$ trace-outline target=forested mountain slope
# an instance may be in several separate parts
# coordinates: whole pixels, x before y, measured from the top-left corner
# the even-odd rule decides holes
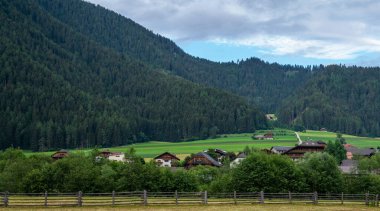
[[[310,68],[305,68],[301,66],[282,65],[266,63],[258,59],[254,58],[237,63],[218,63],[209,61],[204,59],[196,58],[185,53],[172,41],[159,35],[155,34],[127,18],[98,6],[85,2],[80,2],[76,0],[37,0],[41,5],[51,15],[83,34],[91,38],[101,45],[111,48],[123,54],[142,61],[146,63],[187,79],[195,82],[230,91],[245,97],[256,105],[258,105],[266,112],[274,112],[282,100],[293,92],[297,88],[303,85],[311,76]]]
[[[64,23],[52,16],[41,7],[38,0],[0,0],[0,91],[0,149],[12,146],[26,149],[41,150],[56,148],[64,148],[119,145],[151,139],[156,140],[177,141],[205,137],[216,132],[228,133],[250,131],[266,125],[263,114],[247,104],[243,98],[225,92],[195,84],[178,77],[154,70],[151,65],[147,65],[115,50],[102,45],[80,32],[76,28]],[[82,1],[50,1],[58,6],[75,8],[84,3]],[[69,17],[76,18],[76,10],[61,10]]]
[[[294,124],[303,125],[308,128],[317,130],[322,127],[341,132],[366,136],[380,136],[380,68],[347,67],[343,66],[331,65],[332,66],[322,67],[317,70],[315,76],[303,88],[296,91],[293,96],[287,99],[279,110],[279,116],[282,121],[288,124]]]

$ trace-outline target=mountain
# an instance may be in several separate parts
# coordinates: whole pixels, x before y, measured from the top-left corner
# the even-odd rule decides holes
[[[335,65],[331,65],[326,67],[321,67],[316,73],[312,80],[309,80],[302,89],[297,90],[293,95],[284,101],[279,110],[279,117],[284,123],[289,124],[303,125],[307,128],[319,130],[322,127],[332,130],[347,133],[366,136],[380,136],[380,97],[380,68],[348,67]]]
[[[197,84],[177,76],[158,69],[159,67],[103,44],[76,27],[59,19],[47,5],[56,8],[62,8],[61,15],[73,19],[91,19],[90,14],[98,12],[100,8],[81,1],[0,0],[0,17],[1,21],[0,36],[0,149],[12,146],[35,150],[98,146],[112,146],[151,140],[177,141],[208,137],[218,132],[223,133],[246,132],[267,127],[264,115],[239,96],[223,91]],[[116,15],[102,8],[102,15]],[[95,27],[107,27],[108,23],[102,22]],[[130,28],[131,36],[141,37]],[[87,4],[88,11],[77,10]],[[146,46],[140,45],[141,50]],[[148,32],[145,36],[152,36]],[[112,42],[118,43],[119,39]]]
[[[144,62],[154,67],[159,68],[170,74],[177,75],[194,82],[229,91],[244,97],[267,113],[276,111],[282,100],[287,97],[296,89],[301,86],[312,76],[311,71],[311,67],[271,64],[267,63],[255,58],[248,59],[238,63],[218,63],[195,57],[188,55],[173,42],[166,38],[155,34],[127,18],[101,7],[86,2],[75,0],[38,0],[41,6],[52,16],[105,47],[112,49],[130,57]]]
[[[358,135],[380,136],[378,129],[379,123],[376,113],[380,104],[373,96],[380,96],[380,91],[377,85],[379,78],[379,68],[369,68],[337,66],[304,66],[271,64],[256,58],[251,58],[237,62],[219,63],[191,56],[185,53],[169,39],[153,33],[131,20],[111,11],[92,4],[75,0],[38,0],[41,6],[55,18],[68,25],[101,45],[138,60],[171,75],[177,75],[190,81],[231,92],[244,97],[252,104],[257,105],[266,113],[278,113],[281,121],[287,125],[302,125],[311,129],[326,127],[330,130],[343,132]],[[371,94],[367,95],[361,93],[361,90],[370,90]],[[347,92],[351,96],[341,96]],[[338,84],[337,80],[342,80]]]

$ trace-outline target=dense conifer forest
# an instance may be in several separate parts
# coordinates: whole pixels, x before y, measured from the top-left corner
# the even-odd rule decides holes
[[[53,17],[40,6],[38,1],[30,0],[18,0],[14,1],[0,1],[0,17],[2,21],[0,35],[0,79],[1,83],[0,102],[0,148],[4,149],[11,146],[38,151],[57,148],[65,148],[120,145],[150,140],[180,141],[207,137],[217,132],[228,133],[252,131],[260,127],[266,127],[264,115],[251,106],[242,98],[232,94],[192,83],[182,78],[157,71],[153,67],[101,45]],[[77,4],[69,5],[73,8],[83,3],[77,0]],[[54,1],[58,4],[71,3],[67,1]]]
[[[250,132],[258,128],[267,128],[263,113],[278,113],[281,122],[288,126],[301,125],[314,130],[324,126],[330,130],[359,135],[380,136],[379,108],[380,82],[380,69],[338,66],[307,66],[270,64],[255,58],[226,63],[217,63],[188,55],[170,40],[155,34],[129,19],[101,7],[79,0],[0,0],[0,16],[1,20],[0,39],[0,149],[11,146],[38,151],[57,148],[64,148],[120,145],[151,140],[180,141],[207,137],[217,133]]]

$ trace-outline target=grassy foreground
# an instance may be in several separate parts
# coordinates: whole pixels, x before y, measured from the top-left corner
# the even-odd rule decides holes
[[[166,151],[176,154],[181,159],[192,153],[196,153],[211,148],[217,148],[229,151],[238,152],[243,150],[245,146],[254,147],[259,149],[270,148],[273,146],[295,146],[298,142],[293,130],[276,129],[270,131],[275,133],[274,140],[254,140],[251,138],[253,134],[252,133],[232,134],[221,135],[220,138],[200,140],[188,142],[179,142],[175,143],[171,142],[165,142],[153,141],[125,146],[109,148],[110,151],[121,152],[127,152],[130,147],[135,147],[137,154],[145,158],[152,158]],[[375,147],[380,146],[380,139],[353,136],[344,134],[343,136],[347,142],[361,148],[366,147]],[[299,134],[302,140],[321,140],[326,141],[330,140],[334,141],[336,137],[336,133],[330,132],[316,131],[308,130],[305,132],[300,132]],[[90,148],[86,150],[72,150],[72,152],[82,152],[86,153],[90,152]],[[37,154],[42,154],[51,155],[53,152],[43,152]],[[258,134],[263,134],[269,131],[258,131]],[[32,152],[26,152],[27,156],[33,154]]]
[[[180,211],[184,210],[189,211],[208,211],[231,210],[244,211],[249,210],[272,211],[272,210],[291,211],[299,211],[303,210],[314,211],[328,211],[332,210],[347,211],[358,211],[356,210],[366,211],[379,210],[379,207],[367,207],[363,205],[319,205],[285,204],[278,205],[270,204],[266,204],[262,205],[208,205],[204,206],[200,205],[196,206],[149,206],[145,207],[141,206],[115,207],[89,207],[75,208],[77,207],[69,208],[10,208],[0,208],[1,211],[12,210],[33,210],[31,211],[42,210],[67,211],[72,210],[94,210],[99,211],[103,210],[108,211],[131,210],[139,211],[146,210],[165,211],[170,210]]]

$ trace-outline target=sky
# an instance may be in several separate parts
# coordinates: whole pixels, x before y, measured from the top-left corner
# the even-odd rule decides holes
[[[380,1],[376,0],[86,0],[100,5],[131,19],[152,31],[171,39],[186,52],[194,56],[205,58],[214,61],[235,61],[252,57],[257,57],[266,61],[287,64],[309,65],[318,64],[340,64],[370,66],[380,66]]]

